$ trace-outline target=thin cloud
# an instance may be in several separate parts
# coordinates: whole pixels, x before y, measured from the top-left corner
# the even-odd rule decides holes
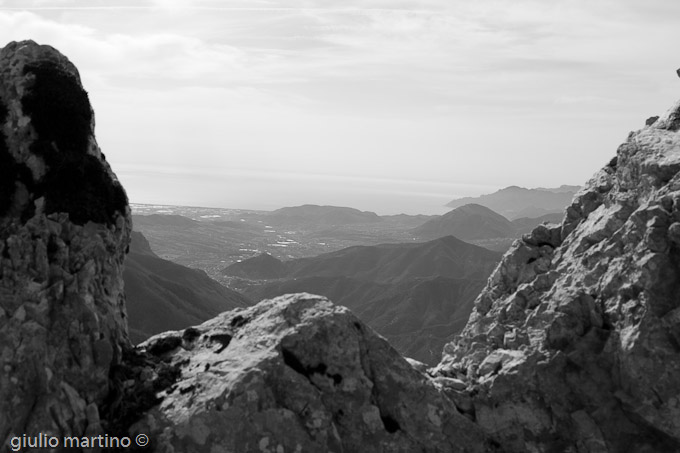
[[[345,0],[291,0],[282,7],[280,1],[170,0],[113,2],[109,0],[37,1],[0,1],[0,41],[31,39],[55,46],[76,63],[95,106],[99,141],[114,164],[167,162],[173,168],[189,167],[195,161],[211,162],[217,170],[234,166],[272,172],[327,174],[330,167],[343,177],[377,178],[389,187],[391,178],[446,180],[485,184],[551,185],[551,181],[579,183],[592,173],[592,156],[605,162],[622,137],[620,131],[639,125],[639,118],[658,113],[675,94],[675,64],[663,43],[677,42],[680,32],[671,19],[680,8],[672,2],[619,0],[552,2],[540,0],[483,0],[467,2],[444,0]],[[574,159],[555,169],[539,173],[525,162],[539,162],[569,153]],[[581,131],[566,139],[563,130]]]

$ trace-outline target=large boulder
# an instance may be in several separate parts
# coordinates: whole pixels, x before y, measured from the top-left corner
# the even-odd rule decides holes
[[[102,433],[99,409],[109,395],[109,371],[121,361],[122,350],[128,343],[122,277],[122,267],[131,229],[130,214],[125,193],[100,151],[94,137],[94,116],[76,68],[55,49],[27,41],[11,43],[0,51],[0,446],[1,451],[11,436],[40,434],[61,436]]]
[[[478,424],[509,451],[563,451],[586,452],[680,451],[680,274],[680,109],[679,103],[661,118],[635,133],[618,149],[617,156],[592,178],[567,209],[564,221],[558,226],[541,225],[515,243],[499,265],[475,303],[474,312],[460,337],[447,346],[438,374],[464,381],[472,397],[469,410]]]
[[[460,413],[452,401],[443,394],[444,389],[401,357],[388,343],[360,321],[347,308],[334,305],[325,298],[302,293],[264,301],[253,307],[227,312],[197,327],[155,336],[141,345],[142,351],[157,357],[180,372],[176,382],[159,393],[162,402],[145,413],[129,431],[149,435],[155,451],[292,452],[483,452],[495,450],[478,427]],[[158,379],[154,373],[148,371],[145,375],[150,380]]]

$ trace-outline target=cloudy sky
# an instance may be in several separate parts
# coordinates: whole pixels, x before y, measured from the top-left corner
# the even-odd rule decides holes
[[[132,202],[261,209],[308,203],[352,206],[381,213],[443,213],[442,205],[454,197],[486,193],[510,185],[533,187],[581,184],[611,158],[630,130],[641,128],[648,116],[662,114],[680,94],[680,79],[674,74],[680,60],[672,48],[680,39],[680,3],[676,0],[503,0],[344,0],[291,0],[286,2],[265,0],[72,0],[0,0],[0,45],[13,40],[30,39],[56,47],[77,65],[96,112],[98,142],[125,186]]]

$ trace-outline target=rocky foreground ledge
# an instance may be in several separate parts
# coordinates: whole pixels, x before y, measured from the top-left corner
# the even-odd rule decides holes
[[[310,294],[289,295],[223,314],[199,326],[155,336],[136,349],[128,341],[121,270],[130,235],[130,215],[125,194],[95,142],[93,113],[75,67],[55,49],[27,41],[10,44],[0,51],[0,413],[0,451],[7,451],[16,436],[149,436],[145,451],[172,452],[658,452],[680,451],[680,138],[680,104],[629,137],[612,160],[575,198],[560,226],[541,226],[513,245],[488,282],[463,333],[446,348],[442,362],[431,371],[405,359],[347,309]]]
[[[442,387],[412,366],[382,338],[356,318],[347,308],[334,305],[325,298],[308,294],[296,294],[263,301],[251,308],[227,312],[197,327],[158,335],[141,345],[142,349],[181,371],[177,380],[159,394],[163,402],[147,412],[131,429],[133,434],[144,433],[156,440],[157,451],[361,452],[413,452],[417,451],[470,452],[494,451],[493,444],[473,422],[459,413],[452,401],[443,395]],[[147,375],[154,379],[150,369]]]

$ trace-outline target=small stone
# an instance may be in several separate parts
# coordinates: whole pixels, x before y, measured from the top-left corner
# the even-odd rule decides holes
[[[676,222],[670,225],[668,231],[668,236],[671,241],[676,245],[680,245],[680,223]]]
[[[466,389],[467,385],[463,381],[459,379],[441,376],[436,377],[432,380],[437,383],[447,388],[455,390],[462,390]]]
[[[22,306],[15,311],[13,318],[20,323],[24,321],[26,318],[26,309]]]
[[[501,349],[497,349],[487,356],[480,365],[477,371],[480,376],[483,376],[491,374],[497,374],[503,367],[508,366],[513,362],[517,363],[522,360],[524,354],[520,351],[509,350]]]
[[[428,365],[424,363],[414,359],[405,356],[405,360],[415,369],[423,373],[426,373],[429,367]]]

